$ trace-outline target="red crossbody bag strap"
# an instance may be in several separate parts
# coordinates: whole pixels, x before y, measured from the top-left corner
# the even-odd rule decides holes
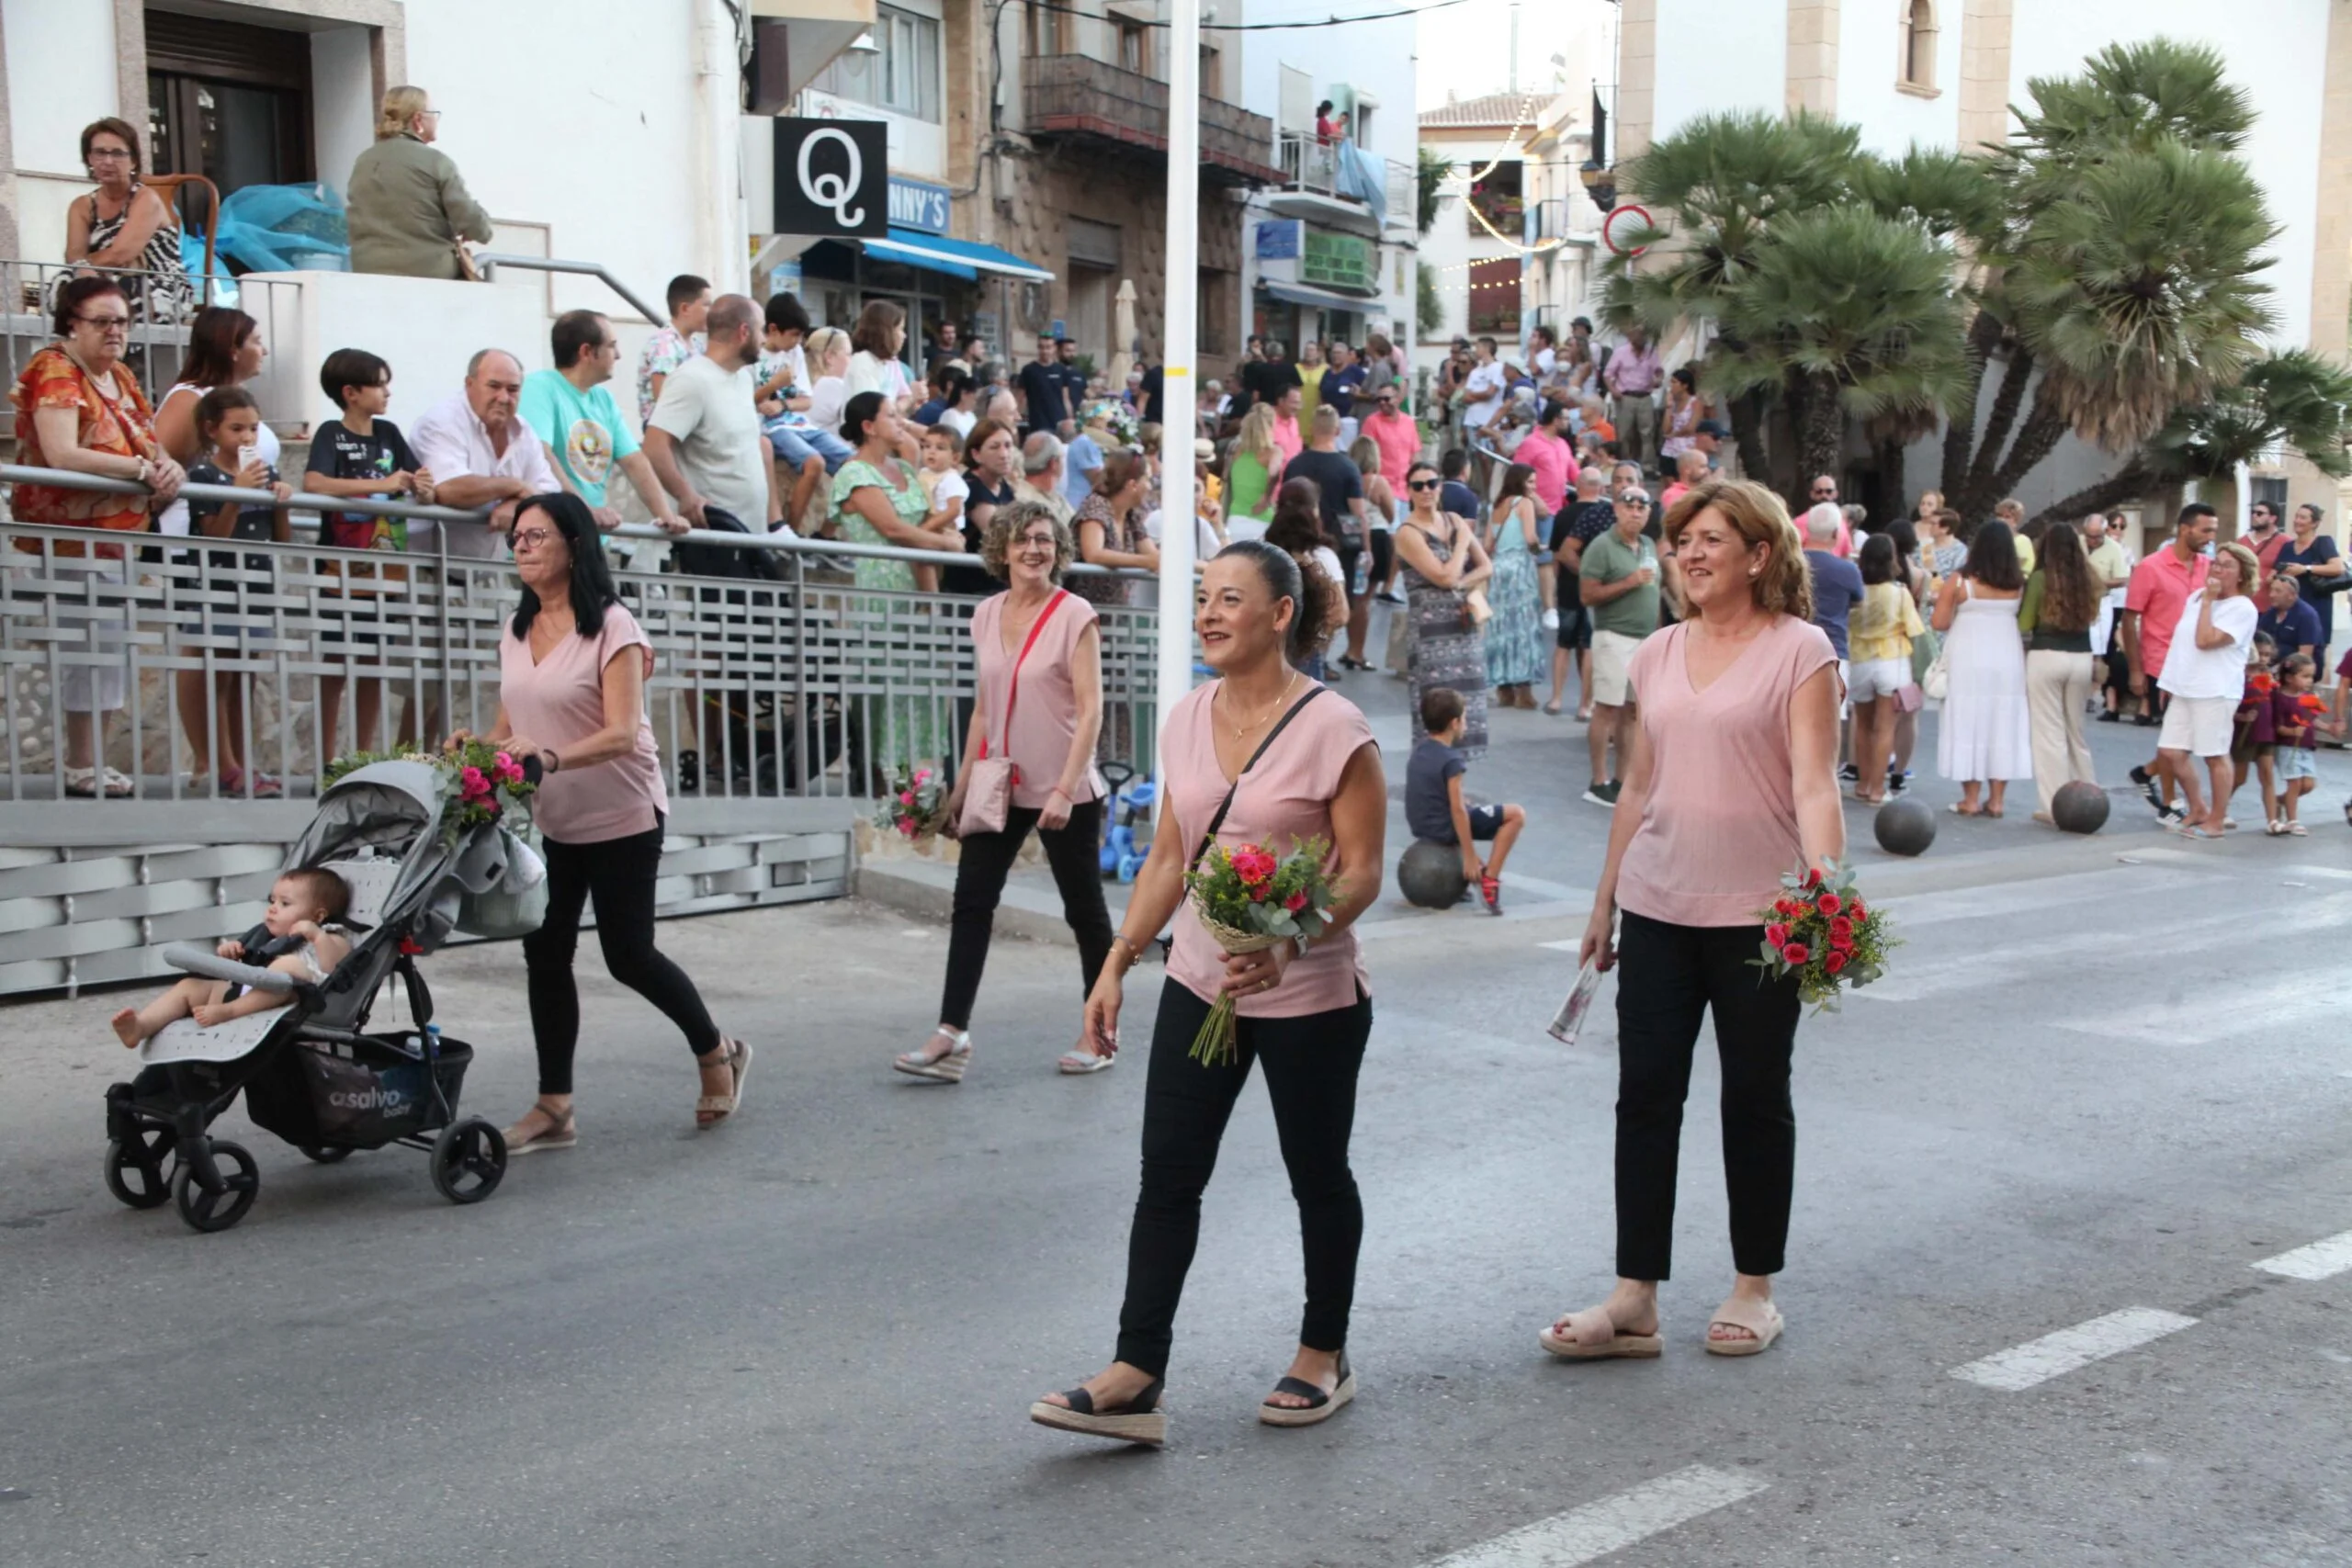
[[[1068,593],[1068,590],[1057,590],[1035,619],[1018,656],[1011,677],[1007,710],[1002,728],[1003,742],[999,754],[1009,754],[1010,727],[1017,703],[1019,675],[1022,667],[1045,626]],[[1017,767],[1013,774],[1015,783],[1020,782]],[[988,755],[984,738],[982,756]]]

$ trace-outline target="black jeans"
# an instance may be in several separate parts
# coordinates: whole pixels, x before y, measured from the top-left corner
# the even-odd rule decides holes
[[[1238,1020],[1237,1060],[1210,1068],[1191,1058],[1188,1051],[1211,1006],[1171,979],[1162,989],[1150,1053],[1142,1131],[1142,1176],[1130,1239],[1127,1280],[1115,1359],[1157,1376],[1164,1375],[1180,1295],[1197,1245],[1201,1199],[1213,1171],[1222,1134],[1254,1059],[1262,1063],[1279,1141],[1299,1211],[1305,1262],[1306,1300],[1299,1341],[1310,1348],[1337,1352],[1346,1343],[1363,1225],[1363,1208],[1348,1158],[1358,1075],[1372,1023],[1371,1001],[1362,995],[1348,1008],[1295,1018]]]
[[[1751,964],[1762,944],[1762,926],[1698,928],[1666,923],[1624,911],[1619,942],[1620,1089],[1616,1110],[1615,1190],[1618,1231],[1617,1274],[1636,1280],[1665,1280],[1669,1272],[1679,1134],[1702,1015],[1712,1009],[1722,1069],[1721,1122],[1734,1261],[1738,1273],[1768,1276],[1782,1269],[1793,1175],[1795,1127],[1790,1088],[1794,1033],[1802,1006],[1793,976],[1774,982]]]
[[[549,908],[541,929],[524,939],[530,1012],[539,1066],[539,1092],[544,1095],[570,1094],[580,1020],[579,998],[571,970],[583,906],[593,897],[602,954],[612,976],[643,996],[681,1029],[696,1056],[719,1048],[720,1035],[690,978],[653,945],[655,888],[664,831],[660,827],[642,834],[583,845],[544,840]]]
[[[961,841],[946,971],[938,1021],[959,1031],[967,1028],[990,944],[993,915],[1020,848],[1040,818],[1039,809],[1011,807],[1003,832],[966,836]],[[1102,803],[1098,800],[1072,806],[1069,822],[1061,829],[1036,829],[1064,905],[1064,916],[1078,942],[1081,970],[1081,998],[1089,993],[1110,951],[1114,932],[1105,904],[1099,870]]]

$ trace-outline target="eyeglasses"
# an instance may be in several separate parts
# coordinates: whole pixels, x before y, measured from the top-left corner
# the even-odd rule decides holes
[[[79,322],[95,326],[105,332],[127,331],[130,320],[127,314],[110,315],[78,315],[72,319]]]
[[[546,545],[557,536],[555,531],[544,526],[515,531],[511,537],[511,547],[514,552],[519,554],[527,549],[534,550]]]
[[[1415,491],[1436,490],[1440,488],[1441,480],[1434,479],[1408,480],[1408,490]]]
[[[1033,551],[1053,552],[1057,547],[1057,540],[1050,535],[1023,536],[1014,541],[1015,547],[1023,552]]]
[[[135,155],[126,149],[94,148],[85,156],[88,162],[106,161],[130,161]]]

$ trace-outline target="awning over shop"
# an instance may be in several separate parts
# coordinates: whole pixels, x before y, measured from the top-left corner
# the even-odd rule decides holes
[[[892,227],[885,239],[867,239],[860,242],[865,253],[876,257],[968,280],[983,273],[1041,282],[1052,281],[1054,273],[996,247]]]
[[[1260,278],[1259,288],[1274,298],[1291,304],[1361,314],[1374,310],[1380,302],[1376,298],[1343,295],[1276,279]]]

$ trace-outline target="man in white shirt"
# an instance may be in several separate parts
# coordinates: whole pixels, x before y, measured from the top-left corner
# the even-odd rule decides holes
[[[1475,362],[1463,385],[1463,427],[1465,438],[1476,438],[1494,422],[1504,407],[1507,380],[1505,370],[1497,358],[1497,343],[1491,336],[1482,336],[1475,344]]]
[[[489,522],[439,524],[443,548],[452,558],[486,559],[496,558],[520,499],[562,490],[539,437],[515,413],[525,378],[517,358],[494,347],[477,352],[469,362],[462,390],[439,401],[417,422],[410,439],[418,462],[435,475],[438,503],[463,509],[493,506]],[[410,548],[419,548],[413,525]]]
[[[669,374],[645,432],[645,452],[662,483],[676,501],[679,512],[697,527],[706,526],[706,507],[723,509],[750,532],[773,531],[783,520],[783,508],[756,405],[750,371],[757,356],[762,311],[748,297],[729,294],[712,302],[707,322],[705,350]]]

